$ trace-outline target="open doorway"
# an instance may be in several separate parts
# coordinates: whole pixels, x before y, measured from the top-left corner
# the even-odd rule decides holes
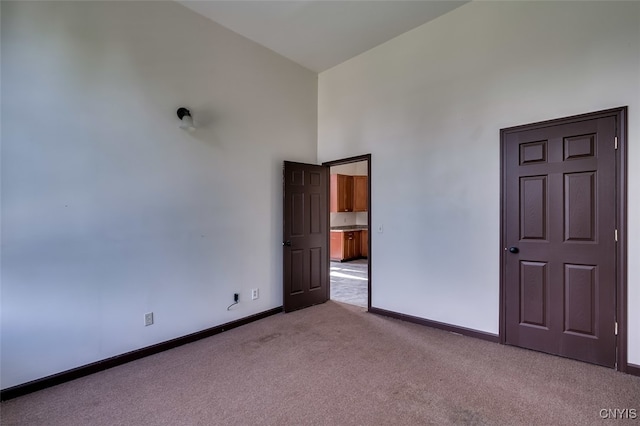
[[[371,173],[370,154],[322,164],[330,167],[329,213],[330,229],[330,299],[340,302],[354,305],[370,309],[371,279],[370,281],[371,269],[370,253],[371,241],[369,227],[371,216],[370,202],[371,184]]]

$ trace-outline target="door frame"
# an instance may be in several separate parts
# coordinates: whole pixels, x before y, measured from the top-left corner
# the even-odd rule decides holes
[[[368,233],[368,266],[367,270],[368,276],[367,311],[368,313],[371,309],[371,259],[372,236],[371,227],[371,165],[371,154],[361,155],[322,163],[322,166],[326,166],[330,167],[364,161],[367,161],[367,171],[368,175],[367,184],[367,211],[369,232]],[[330,233],[330,214],[327,217],[327,229]],[[330,275],[328,275],[328,289],[329,295],[328,299],[330,299]],[[330,274],[330,262],[329,260],[328,265]]]
[[[506,143],[507,135],[511,133],[548,127],[613,116],[616,120],[616,128],[615,132],[618,142],[618,148],[616,152],[616,217],[618,236],[618,243],[616,247],[616,305],[615,309],[618,326],[618,333],[616,341],[616,362],[615,369],[622,372],[627,372],[628,368],[627,359],[627,166],[627,106],[545,121],[500,129],[500,280],[499,337],[501,345],[506,343],[506,281],[506,209],[505,201],[506,193]]]

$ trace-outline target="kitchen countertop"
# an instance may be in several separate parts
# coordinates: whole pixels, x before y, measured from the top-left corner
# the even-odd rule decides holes
[[[366,225],[347,225],[345,226],[335,226],[330,228],[331,233],[332,232],[344,232],[355,231],[368,230],[368,226]]]

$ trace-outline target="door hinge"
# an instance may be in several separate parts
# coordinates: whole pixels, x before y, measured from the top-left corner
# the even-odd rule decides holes
[[[614,231],[614,238],[617,243],[618,240],[618,231],[616,228]]]
[[[615,325],[615,334],[617,337],[618,333],[618,323],[616,320]]]
[[[614,138],[614,142],[615,150],[619,149],[618,148],[618,138],[617,136]]]

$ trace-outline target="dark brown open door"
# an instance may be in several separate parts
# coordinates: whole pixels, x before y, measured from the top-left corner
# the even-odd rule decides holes
[[[616,116],[584,116],[535,125],[503,130],[503,243],[505,343],[611,367],[616,363],[616,153]]]
[[[328,262],[329,235],[328,230],[328,167],[290,162],[284,162],[284,226],[283,245],[284,269],[283,273],[284,289],[283,304],[285,313],[325,302],[329,299]]]

